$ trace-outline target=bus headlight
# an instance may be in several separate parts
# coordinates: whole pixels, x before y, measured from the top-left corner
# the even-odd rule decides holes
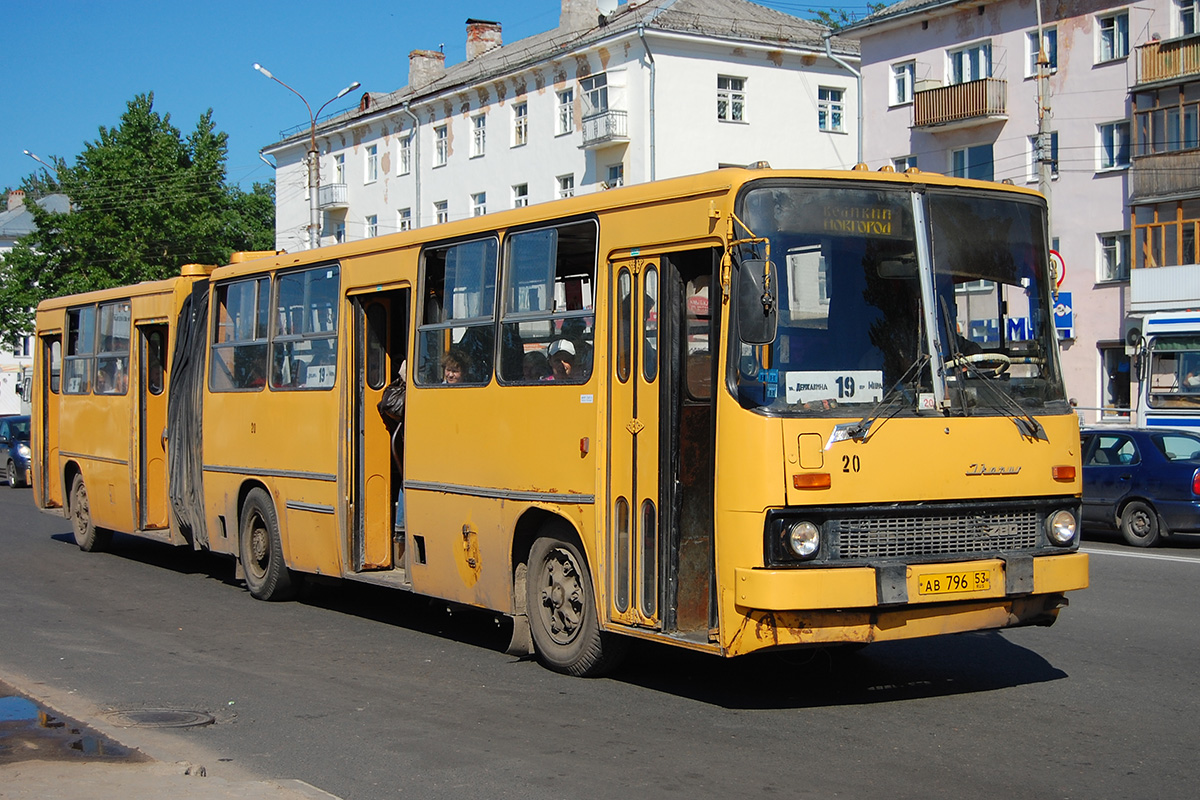
[[[801,521],[791,525],[787,531],[786,542],[788,547],[794,556],[803,560],[811,559],[819,552],[820,544],[820,531],[816,525],[807,521]]]
[[[1056,512],[1047,518],[1046,525],[1047,534],[1051,543],[1060,546],[1070,545],[1075,539],[1077,531],[1077,522],[1073,513],[1064,509]]]

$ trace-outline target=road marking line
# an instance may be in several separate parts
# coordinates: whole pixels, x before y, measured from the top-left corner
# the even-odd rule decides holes
[[[1186,563],[1200,563],[1200,559],[1193,557],[1148,554],[1088,548],[1080,548],[1081,551],[1090,554],[1110,555],[1131,558],[1168,561]]]

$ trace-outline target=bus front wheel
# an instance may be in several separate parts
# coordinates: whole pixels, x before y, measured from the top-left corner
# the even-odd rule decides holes
[[[592,582],[586,561],[575,544],[553,537],[542,536],[535,541],[530,552],[526,585],[527,593],[527,612],[534,644],[540,663],[553,670],[579,677],[595,677],[603,674],[614,666],[624,651],[624,639],[600,631]]]
[[[253,597],[262,600],[288,600],[293,594],[293,578],[284,561],[277,517],[274,504],[266,491],[261,488],[255,488],[249,492],[243,505],[241,516],[239,550],[247,587]]]
[[[106,547],[111,539],[111,531],[96,527],[91,516],[87,488],[81,474],[76,474],[72,481],[70,493],[70,516],[72,521],[75,541],[80,549],[86,552],[102,550]]]

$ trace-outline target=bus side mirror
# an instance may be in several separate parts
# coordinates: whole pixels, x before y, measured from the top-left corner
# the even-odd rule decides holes
[[[759,259],[747,259],[740,262],[738,280],[738,331],[740,340],[747,345],[767,345],[775,340],[778,322],[777,297],[777,275],[771,262]]]

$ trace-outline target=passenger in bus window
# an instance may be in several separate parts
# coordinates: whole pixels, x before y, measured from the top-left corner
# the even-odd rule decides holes
[[[536,350],[525,354],[523,362],[523,377],[526,382],[537,382],[548,379],[552,376],[552,370],[545,352]]]
[[[576,380],[581,380],[590,373],[593,355],[593,351],[585,320],[576,318],[563,321],[562,335],[575,349],[574,372]]]
[[[443,378],[446,384],[461,384],[469,369],[469,365],[465,353],[453,347],[445,355],[442,360]]]
[[[574,345],[568,340],[564,339],[555,340],[550,346],[548,353],[554,380],[559,381],[573,381],[578,380],[578,375],[575,371],[576,353]]]

